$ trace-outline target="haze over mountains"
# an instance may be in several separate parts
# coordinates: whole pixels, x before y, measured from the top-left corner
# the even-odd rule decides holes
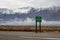
[[[30,22],[30,24],[29,25],[34,25],[35,21],[34,20],[35,20],[35,16],[41,16],[43,20],[42,22],[46,22],[46,21],[60,21],[60,7],[58,6],[49,7],[49,8],[33,8],[33,7],[22,7],[22,8],[17,8],[18,9],[0,8],[0,25],[10,25],[11,24],[12,25],[12,24],[14,25],[17,24],[17,25],[23,25],[23,23],[22,22],[27,23],[27,24],[24,24],[24,25],[27,25]],[[59,25],[60,23],[57,23]],[[55,22],[56,23],[56,22]],[[43,23],[42,24],[43,24]],[[44,24],[45,25],[45,24]],[[46,25],[47,25],[47,24]],[[54,25],[55,25],[55,24]]]

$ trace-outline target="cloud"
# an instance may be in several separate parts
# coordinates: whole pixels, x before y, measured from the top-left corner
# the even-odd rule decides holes
[[[31,7],[36,7],[36,8],[40,7],[45,8],[53,6],[60,6],[60,0],[0,0],[0,8],[17,8],[30,6]]]
[[[32,18],[27,18],[27,19],[23,21],[22,19],[17,19],[16,17],[16,19],[4,22],[1,22],[0,25],[23,25],[21,26],[31,25],[29,26],[34,25],[35,27],[35,20],[31,19]],[[60,21],[50,21],[42,20],[41,24],[43,25],[41,26],[60,26]],[[38,24],[39,26],[39,23]]]
[[[12,20],[0,23],[0,25],[35,25],[35,21],[29,18],[25,19],[27,20],[22,21],[22,19],[17,19],[17,18],[14,20]]]
[[[0,0],[0,8],[17,8],[29,6],[31,4],[27,4],[29,3],[21,0]]]
[[[53,6],[60,6],[60,0],[35,0],[31,3],[33,3],[34,7],[38,7],[45,8]]]
[[[46,26],[60,26],[60,21],[46,21],[41,23],[43,24],[41,25]]]

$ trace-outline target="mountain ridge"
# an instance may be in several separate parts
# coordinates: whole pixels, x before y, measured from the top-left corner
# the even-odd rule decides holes
[[[27,13],[16,12],[12,12],[15,10],[10,9],[12,10],[8,9],[3,9],[5,8],[1,9],[0,10],[0,19],[3,19],[1,20],[0,21],[5,21],[14,20],[16,17],[19,21],[19,19],[23,19],[24,20],[28,17],[29,18],[33,18],[34,20],[35,16],[41,16],[44,20],[49,21],[60,21],[60,17],[59,19],[60,15],[60,7],[54,7],[56,6],[49,8],[43,8],[45,9],[41,8],[36,8],[38,9],[34,8],[30,7],[32,8],[28,7],[20,8],[23,9],[25,8],[26,9],[30,9],[31,10],[27,11]],[[20,9],[19,7],[18,9]]]

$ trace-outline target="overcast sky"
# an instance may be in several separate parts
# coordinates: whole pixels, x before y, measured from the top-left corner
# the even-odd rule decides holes
[[[29,7],[33,6],[31,7],[37,7],[35,8],[40,7],[47,7],[56,6],[60,6],[60,0],[0,0],[0,8],[15,8],[24,7],[31,6]]]

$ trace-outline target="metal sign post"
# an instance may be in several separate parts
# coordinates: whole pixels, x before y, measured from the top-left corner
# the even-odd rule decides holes
[[[36,28],[35,32],[37,33],[37,21],[36,24]]]
[[[42,20],[41,16],[37,16],[35,17],[36,23],[36,31],[35,31],[37,34],[37,22],[39,22],[39,32],[41,32],[41,23],[42,21],[41,18]]]
[[[39,22],[39,32],[41,32],[41,22]]]

